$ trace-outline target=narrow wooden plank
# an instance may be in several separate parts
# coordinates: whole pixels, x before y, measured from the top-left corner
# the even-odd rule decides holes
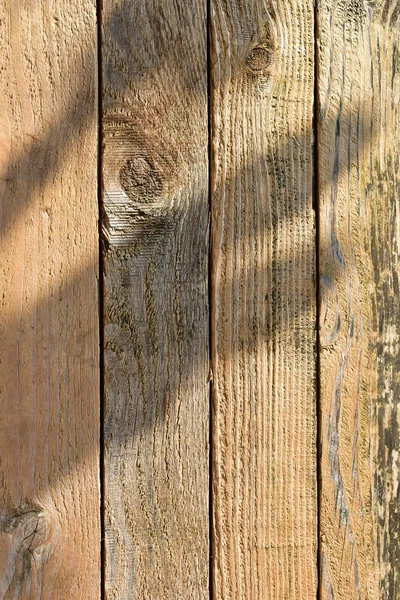
[[[149,0],[145,2],[104,0],[102,18],[104,156],[103,161],[104,196],[105,338],[105,495],[106,521],[106,598],[154,600],[208,599],[208,441],[209,421],[208,266],[208,169],[206,0]]]
[[[0,335],[1,342],[0,373],[0,597],[4,599],[29,598],[100,599],[99,424],[98,308],[97,281],[98,262],[96,124],[96,13],[94,0],[46,2],[4,0],[0,5],[0,45],[1,67],[0,116]]]
[[[321,0],[319,11],[319,83],[320,95],[319,124],[320,213],[321,229],[320,238],[321,304],[320,327],[322,403],[322,449],[321,539],[322,599],[392,599],[400,597],[400,492],[399,488],[400,360],[399,331],[400,316],[399,275],[400,214],[399,125],[400,72],[399,67],[399,31],[400,3],[396,1],[357,2]]]
[[[314,68],[313,1],[211,0],[212,54],[213,177],[212,182],[213,385],[213,586],[215,599],[316,599],[316,435],[315,344],[316,296],[315,284],[315,217],[312,207],[313,154],[312,135]]]

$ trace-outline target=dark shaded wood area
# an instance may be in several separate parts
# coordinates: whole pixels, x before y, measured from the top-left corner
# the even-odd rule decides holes
[[[104,440],[106,559],[105,585],[107,598],[208,599],[209,509],[208,505],[209,369],[208,260],[209,217],[208,194],[207,35],[205,2],[151,0],[143,4],[132,0],[119,2],[104,0],[102,17],[103,95],[103,179],[105,407]]]

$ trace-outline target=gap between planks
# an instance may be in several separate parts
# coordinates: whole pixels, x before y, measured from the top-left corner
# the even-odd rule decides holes
[[[106,587],[105,569],[106,557],[105,534],[105,496],[104,492],[105,476],[104,443],[104,435],[105,383],[104,370],[105,366],[104,359],[104,268],[103,245],[102,229],[103,207],[102,162],[103,133],[102,120],[103,116],[102,95],[103,84],[102,63],[102,0],[96,0],[97,30],[97,92],[98,96],[97,129],[98,140],[97,173],[98,185],[97,189],[98,201],[99,271],[98,279],[99,299],[99,366],[100,414],[100,453],[99,457],[100,487],[100,531],[101,535],[100,546],[100,590],[101,600],[106,600]]]
[[[317,502],[317,585],[316,596],[317,600],[321,600],[321,585],[322,581],[321,572],[321,505],[322,483],[321,458],[321,442],[322,438],[321,429],[321,394],[320,361],[320,331],[319,327],[320,319],[320,266],[319,262],[320,250],[320,204],[319,200],[320,196],[319,183],[319,130],[318,126],[319,120],[319,61],[318,42],[319,38],[318,23],[318,1],[315,0],[314,5],[314,91],[313,124],[314,150],[313,162],[314,170],[313,175],[314,179],[313,184],[313,204],[315,212],[315,225],[316,229],[315,236],[316,249],[315,254],[316,263],[315,265],[316,287],[316,320],[315,324],[316,332],[315,336],[316,378],[316,446]]]

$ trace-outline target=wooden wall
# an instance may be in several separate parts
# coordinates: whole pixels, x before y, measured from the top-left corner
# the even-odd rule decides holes
[[[400,598],[400,134],[399,0],[89,0],[3,0],[0,11],[0,599],[57,600],[393,600]]]

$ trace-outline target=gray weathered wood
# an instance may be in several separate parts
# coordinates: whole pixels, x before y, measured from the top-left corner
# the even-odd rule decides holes
[[[319,46],[319,133],[321,221],[320,245],[321,303],[320,319],[322,438],[321,542],[322,598],[327,600],[378,599],[392,600],[400,597],[400,505],[399,468],[400,344],[399,247],[400,241],[399,100],[400,96],[399,45],[400,5],[398,1],[356,2],[322,0],[318,10]]]
[[[145,2],[104,0],[102,18],[104,156],[103,161],[104,204],[105,332],[105,454],[106,596],[110,599],[183,600],[208,598],[208,443],[209,419],[208,266],[208,169],[206,0],[150,0]]]

